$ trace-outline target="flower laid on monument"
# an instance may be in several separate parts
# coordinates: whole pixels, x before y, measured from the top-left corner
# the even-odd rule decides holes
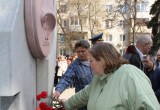
[[[41,101],[41,99],[44,100],[42,99],[49,98],[51,99],[51,103],[41,102],[39,104],[38,108],[35,110],[65,110],[64,107],[60,101],[60,99],[53,99],[53,97],[49,96],[51,97],[49,97],[47,92],[46,91],[42,91],[41,93],[36,96],[36,100],[39,101]]]

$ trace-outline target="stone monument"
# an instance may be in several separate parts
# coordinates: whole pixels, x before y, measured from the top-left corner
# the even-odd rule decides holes
[[[57,39],[56,28],[56,18],[55,20],[56,10],[55,1],[49,0],[0,0],[0,60],[0,102],[0,110],[35,110],[37,106],[36,99],[36,94],[44,90],[51,94],[53,89],[54,71],[56,55],[56,43]]]

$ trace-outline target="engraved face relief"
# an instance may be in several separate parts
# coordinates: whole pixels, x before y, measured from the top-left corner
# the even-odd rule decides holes
[[[49,53],[50,48],[52,45],[53,30],[54,30],[56,23],[56,19],[54,15],[55,14],[54,11],[56,7],[54,5],[52,0],[25,0],[25,24],[26,28],[27,40],[30,50],[32,54],[35,58],[42,58],[46,57]]]

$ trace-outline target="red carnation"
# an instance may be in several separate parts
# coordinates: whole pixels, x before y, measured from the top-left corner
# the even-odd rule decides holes
[[[54,105],[56,106],[53,105],[55,104],[52,105],[52,103],[47,105],[46,102],[42,102],[40,103],[38,108],[35,110],[65,110],[63,106],[64,105],[61,105],[59,98],[55,103],[59,103],[56,105],[60,105],[58,106]],[[47,98],[48,96],[47,92],[46,91],[42,91],[40,94],[36,95],[37,102],[38,101],[42,100],[40,99],[43,98]],[[56,108],[51,107],[53,106],[56,107]],[[54,100],[53,98],[52,100]]]
[[[48,95],[46,91],[42,91],[41,94],[41,98],[46,98]]]
[[[39,101],[41,99],[41,95],[40,94],[36,96],[37,101]]]
[[[43,110],[47,110],[48,107],[46,103],[42,102],[39,104],[40,109]]]

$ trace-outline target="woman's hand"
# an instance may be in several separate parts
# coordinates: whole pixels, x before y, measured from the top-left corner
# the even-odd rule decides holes
[[[67,100],[65,99],[60,99],[60,102],[64,104],[64,102]]]
[[[60,99],[60,103],[64,108],[64,104],[66,100],[67,99]]]
[[[58,99],[59,95],[60,97],[60,92],[56,91],[53,93],[53,98]]]

